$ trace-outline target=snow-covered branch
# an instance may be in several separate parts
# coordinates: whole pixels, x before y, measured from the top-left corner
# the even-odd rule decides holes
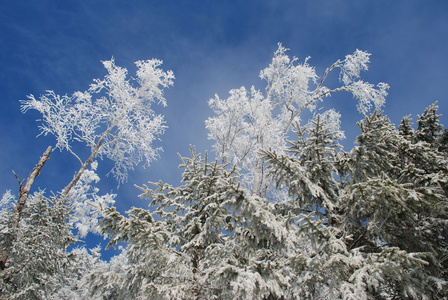
[[[154,141],[163,133],[166,127],[163,116],[155,113],[151,106],[154,102],[166,106],[166,101],[163,95],[163,89],[173,84],[174,74],[170,71],[165,72],[159,68],[162,62],[156,59],[136,62],[138,70],[136,79],[127,79],[128,73],[127,69],[116,66],[113,60],[102,62],[109,73],[102,79],[95,79],[88,90],[84,92],[76,92],[69,96],[56,95],[52,90],[37,98],[32,95],[28,96],[28,100],[21,101],[23,113],[33,108],[42,114],[40,129],[42,135],[53,134],[57,140],[56,147],[60,149],[66,149],[78,159],[82,165],[76,177],[78,181],[80,174],[95,157],[106,156],[115,163],[111,173],[121,182],[126,180],[128,171],[132,169],[134,165],[142,161],[147,165],[156,159],[161,148],[153,146]],[[74,153],[72,149],[72,141],[83,142],[93,150],[86,160],[81,159],[81,154]],[[67,194],[70,189],[70,184],[64,193]]]

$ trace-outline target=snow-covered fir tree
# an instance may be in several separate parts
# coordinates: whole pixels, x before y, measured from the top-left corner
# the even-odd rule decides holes
[[[2,200],[2,207],[0,225],[1,244],[8,241],[13,235],[14,239],[13,247],[9,250],[6,268],[2,271],[0,285],[1,299],[47,299],[59,289],[69,283],[64,275],[70,264],[71,257],[66,248],[75,241],[69,224],[65,221],[69,218],[69,207],[56,197],[49,199],[44,196],[43,192],[39,192],[29,197],[27,205],[23,211],[19,226],[10,228],[9,223],[13,214],[12,204],[13,198],[9,193],[5,194]]]
[[[422,115],[418,116],[417,124],[418,126],[416,132],[416,136],[417,140],[426,142],[432,145],[434,145],[436,141],[439,137],[443,128],[443,126],[439,122],[439,118],[442,116],[437,114],[438,107],[437,102],[427,107]]]
[[[399,133],[405,137],[410,140],[414,139],[415,130],[412,128],[412,120],[410,115],[407,116],[403,117],[398,127],[399,131]]]
[[[95,285],[104,287],[116,285],[121,292],[118,298],[209,299],[261,299],[270,295],[281,296],[288,285],[289,275],[284,266],[288,265],[287,254],[295,248],[295,234],[290,227],[288,217],[273,214],[273,204],[241,188],[236,170],[227,171],[224,165],[207,161],[207,154],[204,158],[192,151],[191,158],[182,157],[183,185],[177,188],[163,182],[153,183],[155,190],[144,185],[142,197],[150,200],[150,210],[132,208],[128,213],[129,217],[124,217],[113,208],[105,208],[105,218],[101,221],[102,230],[111,238],[110,246],[122,241],[130,243],[125,253],[129,264],[127,271],[105,278],[100,274],[92,274]],[[104,281],[100,284],[96,283],[100,280]]]
[[[446,278],[443,265],[446,252],[441,245],[445,244],[447,213],[447,203],[444,188],[448,174],[446,158],[428,144],[420,142],[414,143],[399,133],[386,117],[378,109],[359,123],[362,132],[357,139],[358,145],[350,153],[349,158],[346,162],[349,181],[339,196],[339,201],[342,212],[342,225],[345,232],[354,236],[350,248],[360,247],[361,251],[380,257],[386,255],[391,261],[387,264],[396,265],[399,270],[391,268],[377,270],[383,277],[372,291],[373,295],[377,293],[392,297],[419,299],[433,299],[440,291],[442,283]]]

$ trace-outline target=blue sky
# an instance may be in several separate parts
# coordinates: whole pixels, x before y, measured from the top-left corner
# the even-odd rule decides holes
[[[164,61],[163,69],[172,69],[176,77],[175,84],[166,91],[167,108],[158,107],[158,112],[164,114],[169,127],[158,145],[164,148],[161,158],[146,169],[138,168],[129,176],[129,181],[116,191],[117,182],[111,177],[103,176],[100,187],[103,192],[118,192],[117,206],[121,212],[132,205],[146,207],[147,203],[137,198],[138,192],[133,186],[161,179],[177,186],[180,176],[177,153],[188,156],[190,144],[196,145],[200,153],[212,148],[203,122],[212,114],[206,102],[217,93],[224,99],[230,89],[253,85],[263,90],[264,84],[258,77],[259,71],[268,65],[279,42],[291,50],[289,54],[302,60],[311,55],[309,63],[316,68],[319,75],[336,60],[359,49],[372,53],[370,70],[362,75],[370,83],[387,82],[391,87],[384,111],[397,125],[404,115],[412,114],[415,120],[431,102],[439,101],[439,112],[443,114],[441,121],[447,125],[448,107],[446,92],[448,73],[448,2],[433,0],[360,1],[356,0],[226,1],[140,1],[94,0],[90,1],[2,0],[0,4],[0,144],[0,194],[9,189],[16,193],[19,185],[12,173],[12,169],[22,178],[26,178],[47,146],[56,144],[52,137],[36,137],[38,133],[37,112],[20,113],[19,100],[30,94],[39,95],[53,89],[57,94],[71,94],[75,91],[87,89],[93,78],[102,78],[106,73],[100,61],[114,57],[117,65],[127,67],[132,75],[135,70],[132,62],[143,59],[159,58]],[[55,151],[33,186],[56,192],[65,186],[78,168],[76,160],[65,152]],[[329,104],[342,113],[342,126],[347,133],[346,148],[352,145],[357,132],[355,123],[361,119],[355,108],[355,101],[349,94],[331,97]],[[108,163],[104,162],[100,167],[100,172],[107,172]]]

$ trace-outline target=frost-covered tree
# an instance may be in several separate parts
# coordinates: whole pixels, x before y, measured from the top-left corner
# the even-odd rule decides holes
[[[40,173],[45,163],[49,158],[52,148],[48,147],[40,159],[38,163],[32,171],[29,176],[25,184],[19,181],[19,197],[10,217],[6,224],[8,224],[7,229],[10,233],[3,237],[3,240],[0,247],[0,270],[3,270],[6,266],[10,249],[13,244],[15,238],[14,233],[18,227],[24,209],[32,186],[36,178]],[[10,191],[4,194],[5,199],[12,199],[10,196]],[[5,205],[0,206],[1,211],[9,209]],[[18,178],[16,174],[17,180]]]
[[[436,147],[435,142],[439,137],[444,127],[439,123],[439,118],[442,116],[437,114],[438,106],[436,102],[425,109],[424,113],[418,117],[417,124],[418,126],[416,132],[416,136],[417,140],[426,142]]]
[[[337,213],[337,199],[340,187],[336,177],[337,150],[343,148],[338,144],[343,135],[339,128],[339,115],[330,110],[323,114],[316,115],[311,122],[304,127],[296,126],[295,133],[298,140],[290,142],[289,154],[279,154],[273,151],[261,151],[263,158],[268,164],[269,173],[277,188],[286,188],[289,195],[284,201],[275,205],[275,213],[288,217],[298,234],[299,241],[294,252],[290,253],[288,266],[291,275],[288,289],[284,292],[290,299],[337,299],[341,297],[343,284],[347,283],[347,278],[339,274],[349,274],[354,267],[354,262],[362,264],[357,252],[350,252],[346,244],[349,237],[339,228],[335,226]]]
[[[448,172],[446,158],[426,142],[414,142],[399,132],[378,109],[359,123],[361,133],[357,139],[358,145],[348,153],[334,153],[337,142],[337,132],[318,116],[310,123],[311,127],[296,131],[298,141],[291,143],[290,155],[279,154],[274,151],[262,151],[263,158],[269,163],[269,171],[277,186],[287,187],[292,199],[276,204],[278,214],[293,216],[298,231],[308,237],[289,260],[294,262],[292,272],[296,277],[289,285],[294,297],[302,298],[349,299],[388,299],[392,298],[433,299],[447,294],[446,272],[447,201],[445,189]]]
[[[388,84],[380,83],[376,86],[359,79],[361,71],[367,70],[370,53],[358,50],[341,60],[336,61],[332,66],[328,68],[319,80],[314,68],[308,64],[309,57],[303,63],[299,63],[297,58],[290,58],[286,53],[287,49],[280,44],[270,65],[260,72],[260,77],[266,81],[265,94],[253,87],[249,91],[244,87],[230,91],[230,97],[222,100],[218,95],[208,102],[216,116],[210,118],[205,122],[209,132],[209,138],[215,141],[214,149],[221,160],[226,163],[236,164],[244,170],[245,184],[257,195],[266,195],[269,181],[266,177],[265,164],[259,154],[259,150],[266,149],[271,149],[279,153],[285,152],[287,146],[286,139],[294,123],[300,123],[300,114],[306,110],[313,111],[318,107],[323,98],[339,91],[345,91],[351,93],[358,101],[358,110],[365,114],[372,106],[381,107],[384,103],[388,88]],[[329,88],[324,85],[328,74],[335,69],[340,69],[341,87]]]
[[[116,66],[113,60],[102,62],[109,73],[102,79],[95,79],[88,90],[83,92],[78,91],[69,96],[56,95],[52,90],[36,99],[33,95],[28,96],[28,100],[22,101],[22,112],[32,109],[36,110],[42,114],[40,130],[42,135],[53,134],[57,140],[56,148],[67,150],[79,160],[81,166],[74,178],[63,191],[63,195],[67,195],[90,163],[97,157],[106,157],[112,160],[114,164],[111,173],[120,181],[126,180],[128,171],[133,169],[134,165],[144,160],[147,165],[156,158],[160,148],[153,148],[153,143],[166,127],[164,123],[163,116],[155,113],[151,106],[155,102],[166,107],[166,101],[163,95],[163,89],[173,84],[174,74],[170,71],[165,72],[158,67],[163,63],[156,59],[135,62],[138,68],[135,79],[128,79],[128,69]],[[80,158],[72,149],[72,141],[84,142],[92,150],[85,160]]]
[[[0,299],[46,299],[56,291],[64,281],[63,271],[69,263],[66,251],[68,246],[72,244],[75,240],[66,221],[69,214],[69,208],[56,197],[51,199],[45,198],[42,191],[30,196],[26,207],[23,211],[19,226],[10,228],[9,224],[13,211],[12,205],[14,200],[10,193],[5,194],[2,200],[2,208],[0,218],[0,244],[3,248],[5,242],[9,241],[10,236],[14,236],[14,242],[8,253],[8,259],[6,267],[1,273],[0,290]]]
[[[137,72],[134,78],[129,79],[127,69],[116,66],[113,60],[102,62],[109,73],[102,79],[95,79],[87,91],[74,93],[70,96],[58,96],[52,90],[37,98],[32,95],[22,102],[22,111],[37,110],[42,114],[40,130],[43,135],[52,134],[57,138],[56,148],[67,150],[76,157],[80,164],[80,168],[62,191],[49,199],[42,192],[37,196],[29,197],[30,190],[35,178],[41,171],[51,152],[50,146],[31,173],[24,186],[20,183],[19,199],[10,213],[6,206],[2,206],[2,241],[0,245],[1,293],[9,293],[7,297],[42,298],[47,299],[56,288],[56,282],[63,286],[61,279],[68,268],[61,266],[73,256],[67,253],[68,246],[75,241],[76,237],[83,237],[90,231],[95,232],[98,215],[92,208],[92,204],[98,207],[111,205],[114,201],[114,195],[99,196],[94,184],[100,178],[94,173],[98,163],[93,159],[106,157],[113,161],[114,165],[111,172],[119,182],[126,180],[128,172],[137,164],[143,160],[147,165],[156,158],[160,149],[153,146],[154,142],[166,127],[162,115],[157,114],[151,107],[154,102],[166,106],[163,89],[173,84],[174,77],[171,71],[164,72],[160,67],[162,62],[156,59],[136,62]],[[91,151],[84,159],[82,154],[74,152],[72,145],[74,141],[84,143]],[[77,236],[73,236],[70,229],[76,229]],[[54,213],[55,208],[60,208],[61,213]]]
[[[414,142],[398,132],[390,121],[377,110],[359,123],[362,132],[357,139],[358,145],[351,152],[348,163],[349,181],[339,197],[340,205],[343,210],[342,222],[345,232],[353,235],[353,242],[349,248],[362,247],[364,252],[380,253],[393,251],[394,255],[401,254],[393,259],[412,261],[419,256],[420,261],[416,261],[417,265],[400,266],[403,272],[403,276],[384,278],[378,289],[397,297],[418,299],[422,298],[434,299],[446,279],[446,241],[448,216],[447,211],[447,199],[444,190],[448,176],[447,159],[427,143]]]
[[[183,185],[177,188],[161,182],[153,183],[155,190],[144,185],[142,197],[150,199],[150,210],[132,208],[128,213],[129,217],[124,217],[113,208],[106,208],[101,228],[111,239],[110,245],[115,245],[119,240],[130,243],[125,253],[129,264],[125,272],[107,275],[94,274],[92,281],[99,287],[117,285],[120,292],[119,298],[203,299],[261,299],[270,295],[281,296],[288,285],[289,275],[285,267],[288,263],[287,254],[294,249],[295,233],[290,229],[287,217],[272,214],[273,204],[242,189],[238,181],[238,175],[235,170],[227,171],[225,165],[208,161],[192,151],[192,158],[182,157]]]
[[[83,249],[68,250],[70,246],[78,241],[78,237],[84,237],[89,230],[95,232],[98,219],[92,204],[107,206],[114,203],[114,195],[99,196],[92,188],[91,183],[98,178],[93,170],[86,170],[80,180],[68,195],[77,202],[70,203],[63,197],[54,196],[50,198],[46,198],[43,191],[27,196],[27,201],[22,210],[17,224],[12,227],[11,220],[15,220],[17,204],[13,195],[9,191],[5,193],[0,204],[0,247],[7,254],[3,270],[0,274],[0,295],[4,295],[8,299],[82,299],[88,292],[82,293],[86,288],[81,288],[83,275],[91,268],[94,258]]]
[[[412,124],[411,120],[412,120],[410,115],[403,117],[398,128],[400,134],[410,140],[414,139],[414,134],[415,132],[413,128],[412,129]]]
[[[297,135],[297,141],[290,141],[289,152],[293,154],[293,157],[282,155],[272,151],[261,151],[263,159],[270,165],[271,175],[276,184],[277,188],[287,185],[289,195],[300,208],[305,211],[313,211],[317,214],[321,213],[326,216],[333,209],[339,186],[334,177],[335,173],[337,172],[335,162],[338,149],[342,149],[339,140],[345,136],[339,128],[339,114],[331,109],[323,114],[318,114],[303,128],[296,124],[295,134]]]

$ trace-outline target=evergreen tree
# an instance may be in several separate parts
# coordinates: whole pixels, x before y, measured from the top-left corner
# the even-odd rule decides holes
[[[436,147],[436,141],[440,136],[443,126],[439,122],[439,118],[442,116],[437,114],[438,107],[437,102],[426,108],[423,114],[418,116],[417,124],[416,137],[418,141],[423,141],[428,143]]]
[[[325,143],[316,143],[316,136],[332,136],[328,129],[317,135],[318,122],[313,122],[315,130],[308,130],[308,135],[304,136],[304,131],[298,131],[299,141],[292,144],[294,156],[279,155],[274,152],[263,151],[264,158],[270,163],[270,171],[278,186],[285,185],[297,201],[277,204],[280,213],[293,212],[296,228],[307,237],[290,260],[295,262],[291,266],[298,284],[291,281],[290,287],[294,297],[303,298],[350,299],[354,296],[358,299],[370,298],[387,299],[395,297],[418,299],[431,299],[446,293],[445,261],[446,251],[446,198],[442,188],[447,176],[447,161],[426,143],[413,143],[399,133],[386,117],[378,109],[359,123],[362,132],[357,139],[358,145],[349,154],[334,154],[335,138],[327,139]],[[314,172],[322,170],[332,170],[326,177],[326,182],[333,182],[332,186],[321,182]],[[318,159],[322,153],[327,153],[328,160]],[[332,194],[324,192],[328,186],[333,187]],[[337,169],[348,173],[336,176]],[[308,150],[307,144],[316,145]]]
[[[69,216],[70,208],[57,198],[49,199],[44,197],[43,192],[39,192],[29,197],[28,205],[24,208],[19,226],[12,228],[8,226],[13,211],[4,206],[2,208],[0,229],[1,243],[13,238],[14,245],[9,252],[7,264],[1,274],[0,291],[0,299],[47,299],[63,285],[68,283],[63,275],[71,260],[70,256],[66,250],[75,240],[66,221]],[[4,197],[4,201],[9,201]]]
[[[101,230],[111,238],[110,246],[115,245],[119,241],[130,242],[125,254],[130,265],[121,276],[110,276],[103,278],[105,287],[121,282],[120,289],[125,294],[120,294],[121,298],[154,297],[189,299],[204,298],[245,299],[262,298],[271,295],[281,296],[284,288],[288,283],[288,276],[282,265],[287,264],[285,254],[294,249],[294,233],[290,233],[287,219],[272,213],[272,204],[242,189],[237,181],[238,175],[235,170],[227,171],[224,165],[220,165],[216,162],[210,163],[192,150],[192,158],[182,158],[184,171],[183,176],[184,185],[176,187],[160,182],[152,183],[157,189],[151,189],[145,185],[141,196],[151,200],[150,206],[155,212],[134,208],[128,211],[129,218],[122,216],[113,208],[106,208]],[[97,276],[93,282],[99,281]]]
[[[414,130],[412,127],[411,116],[409,115],[404,117],[403,117],[400,124],[398,128],[400,134],[410,140],[413,140],[414,138],[415,131]]]
[[[361,259],[357,253],[349,251],[347,246],[348,238],[338,227],[328,225],[337,223],[337,199],[339,192],[339,184],[336,178],[337,170],[336,166],[337,150],[343,147],[337,142],[344,135],[339,129],[339,115],[332,111],[328,111],[322,115],[318,115],[304,128],[296,127],[297,141],[291,142],[289,150],[292,156],[278,154],[271,151],[263,151],[263,157],[269,164],[269,171],[278,188],[284,185],[288,190],[292,200],[287,201],[276,204],[276,213],[283,215],[287,215],[298,234],[299,241],[294,252],[289,256],[291,277],[290,284],[286,294],[293,299],[339,299],[345,291],[343,287],[348,278],[340,274],[349,274],[354,267],[353,262],[357,262]]]
[[[353,235],[354,241],[350,248],[361,247],[372,253],[380,253],[394,249],[403,256],[394,258],[399,260],[404,259],[412,261],[411,257],[419,257],[425,260],[406,266],[418,269],[418,274],[412,269],[402,271],[408,276],[397,277],[393,275],[381,289],[401,297],[420,298],[431,298],[439,291],[441,278],[445,278],[443,257],[446,252],[443,247],[445,243],[447,214],[446,209],[447,202],[443,187],[447,179],[447,161],[427,143],[413,143],[397,131],[387,118],[382,115],[378,110],[359,123],[361,133],[357,140],[359,145],[351,151],[349,183],[344,189],[339,197],[340,205],[344,210],[343,223],[345,232]]]
[[[297,125],[295,130],[298,140],[291,143],[289,150],[293,156],[279,155],[271,151],[262,151],[263,157],[270,165],[270,170],[277,187],[287,185],[289,194],[295,201],[299,207],[305,211],[312,211],[317,214],[321,214],[326,218],[334,207],[338,192],[338,184],[334,176],[336,172],[335,159],[337,154],[337,150],[342,148],[338,141],[344,135],[339,129],[339,114],[331,110],[323,114],[318,114],[304,129]]]

